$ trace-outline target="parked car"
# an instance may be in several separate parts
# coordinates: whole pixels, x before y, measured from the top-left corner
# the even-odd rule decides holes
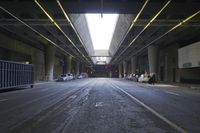
[[[76,78],[72,75],[74,74],[69,73],[68,74],[64,74],[60,75],[60,77],[56,80],[59,81],[67,81],[75,79]]]
[[[78,79],[80,79],[84,78],[84,76],[80,74],[80,75],[77,76]]]
[[[149,77],[150,77],[148,83],[151,84],[155,84],[156,80],[156,74],[155,73],[151,73]]]
[[[76,77],[79,79],[86,78],[88,77],[88,74],[86,73],[82,73]]]
[[[138,82],[138,75],[134,74],[132,74],[132,76],[130,80],[137,82]]]
[[[128,75],[127,75],[126,79],[129,80],[131,80],[132,76],[134,75],[130,74]]]
[[[138,78],[138,82],[147,83],[149,81],[149,77],[144,76],[144,74],[143,74]]]
[[[132,73],[128,75],[127,75],[126,79],[129,80],[131,80],[137,82],[138,80],[138,75]]]

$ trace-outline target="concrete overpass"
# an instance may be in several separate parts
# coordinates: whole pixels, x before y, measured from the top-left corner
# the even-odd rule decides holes
[[[183,79],[190,79],[196,82],[200,79],[192,73],[199,72],[199,68],[193,68],[189,70],[178,68],[178,48],[200,41],[198,40],[199,32],[199,10],[198,1],[189,1],[191,0],[179,1],[137,1],[133,2],[128,0],[115,2],[111,1],[44,1],[24,1],[10,0],[1,2],[1,18],[0,22],[1,28],[1,49],[8,52],[1,52],[1,59],[25,62],[27,61],[35,65],[35,80],[52,80],[62,73],[69,72],[78,73],[84,71],[86,66],[91,68],[98,63],[95,57],[107,57],[106,65],[110,68],[122,68],[118,70],[120,77],[124,74],[136,73],[144,73],[145,71],[158,74],[158,79],[162,81],[179,82]],[[104,52],[98,51],[94,51],[86,20],[84,13],[120,13],[116,26],[109,50]],[[118,66],[123,64],[123,67]],[[185,74],[190,73],[189,75]]]
[[[199,94],[194,93],[182,92],[179,90],[168,91],[171,86],[162,91],[154,90],[156,87],[151,87],[127,81],[122,79],[131,74],[142,74],[146,73],[150,74],[155,73],[158,83],[177,84],[187,83],[191,85],[200,83],[200,5],[200,0],[145,0],[141,1],[125,0],[54,0],[2,0],[0,3],[0,60],[9,61],[27,64],[33,64],[34,76],[34,81],[36,85],[36,89],[23,91],[16,94],[6,93],[1,94],[0,104],[5,107],[0,114],[1,121],[5,120],[6,122],[0,126],[0,131],[11,132],[15,131],[24,132],[64,132],[71,131],[79,132],[83,129],[86,133],[92,131],[92,127],[99,127],[93,131],[98,132],[130,132],[134,131],[139,132],[145,131],[158,132],[199,132]],[[110,50],[95,50],[90,35],[85,13],[99,13],[103,15],[107,13],[117,13],[119,15],[109,49]],[[84,79],[80,81],[72,81],[65,83],[46,82],[43,84],[43,81],[55,81],[61,74],[72,73],[75,75],[82,73],[88,73],[90,77],[99,77],[120,78],[118,79]],[[129,110],[134,111],[144,112],[148,110],[149,114],[131,113],[131,118],[129,119]],[[50,125],[47,130],[43,127],[48,119],[55,123]],[[129,108],[130,99],[137,102],[133,104],[134,108]],[[17,115],[12,121],[12,113],[14,109]],[[86,116],[90,118],[85,129],[83,122],[88,120]],[[35,104],[36,110],[29,106],[29,102]],[[80,110],[81,113],[75,117],[73,122],[69,122]],[[65,113],[64,110],[68,110],[67,118],[63,117]],[[99,57],[106,57],[105,61],[98,60]],[[19,124],[15,124],[22,119],[28,119]],[[47,98],[52,98],[50,103],[42,103],[49,100]],[[120,125],[116,122],[118,120],[124,124]],[[56,115],[59,115],[59,120],[55,119]],[[94,103],[95,109],[90,110]],[[76,88],[72,94],[71,90],[72,88]],[[7,122],[5,116],[10,116]],[[95,110],[102,107],[102,111]],[[40,112],[35,114],[30,111]],[[136,123],[135,127],[129,126]],[[13,96],[15,100],[9,99]],[[113,108],[115,113],[111,114]],[[126,95],[126,100],[122,97]],[[62,110],[63,105],[67,105]],[[95,114],[100,114],[98,118]],[[68,127],[68,122],[72,125]],[[75,128],[77,123],[79,128]],[[141,125],[142,129],[138,129]],[[125,118],[122,118],[124,113]]]

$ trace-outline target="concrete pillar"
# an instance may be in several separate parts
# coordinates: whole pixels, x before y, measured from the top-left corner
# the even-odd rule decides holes
[[[164,64],[164,81],[168,81],[168,56],[169,55],[165,54],[165,58],[163,59],[165,59]]]
[[[34,64],[34,81],[36,81],[36,82],[40,80],[44,80],[45,74],[45,60],[44,53],[39,50],[35,50],[31,56],[31,61],[32,59],[31,63]]]
[[[176,71],[176,82],[180,82],[180,79],[181,69],[178,68]]]
[[[81,73],[84,73],[85,71],[85,64],[81,64]]]
[[[136,72],[136,64],[137,60],[136,56],[132,56],[134,57],[131,57],[131,73],[135,74]]]
[[[127,75],[127,62],[125,61],[123,61],[123,67],[124,79]]]
[[[80,73],[80,69],[79,71],[80,66],[80,62],[77,61],[76,64],[76,75],[79,75]]]
[[[152,73],[157,73],[157,61],[158,63],[157,59],[158,61],[157,54],[157,48],[158,50],[157,46],[153,45],[152,45],[148,47],[148,54],[149,68],[149,72]]]
[[[128,76],[131,72],[131,64],[127,63],[127,74]]]
[[[66,55],[66,65],[67,69],[66,67],[67,71],[65,72],[70,73],[71,73],[72,63],[72,58],[69,54],[67,57]]]
[[[46,80],[50,81],[53,80],[54,65],[55,61],[55,47],[53,45],[49,45],[48,47],[47,45],[46,52],[46,70],[45,68],[46,72],[45,70],[46,75],[44,76],[46,76]]]
[[[119,74],[119,78],[122,78],[122,64],[119,64],[118,67],[119,71],[118,69]]]
[[[109,78],[112,78],[112,71],[109,71]]]

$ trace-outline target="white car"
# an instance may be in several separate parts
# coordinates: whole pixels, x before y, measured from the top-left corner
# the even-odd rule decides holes
[[[86,78],[88,77],[87,73],[82,73],[76,77],[79,79]]]
[[[138,82],[143,82],[141,83],[145,82],[148,82],[149,80],[149,78],[144,76],[143,74],[138,78]]]
[[[57,81],[67,81],[75,79],[74,78],[73,74],[69,73],[67,74],[63,74],[59,77]]]

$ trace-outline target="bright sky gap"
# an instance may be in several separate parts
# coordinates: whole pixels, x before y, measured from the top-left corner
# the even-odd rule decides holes
[[[108,50],[112,39],[116,24],[118,18],[118,14],[103,14],[103,17],[101,17],[101,14],[86,14],[86,17],[89,29],[90,34],[94,48],[94,50]]]

